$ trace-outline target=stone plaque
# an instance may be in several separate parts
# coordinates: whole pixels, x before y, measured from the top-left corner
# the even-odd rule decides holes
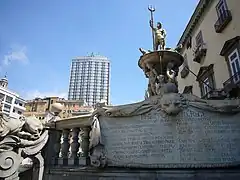
[[[208,112],[191,107],[189,107],[181,112],[176,116],[165,116],[161,112],[153,111],[143,115],[128,117],[108,117],[100,116],[99,120],[101,129],[102,141],[105,146],[108,166],[137,167],[162,168],[166,168],[203,167],[216,167],[239,164],[240,162],[240,114],[231,115],[227,114],[221,114],[212,112]]]

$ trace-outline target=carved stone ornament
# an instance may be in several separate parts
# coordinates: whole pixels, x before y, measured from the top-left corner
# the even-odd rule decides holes
[[[90,160],[91,164],[93,167],[102,168],[106,167],[107,163],[107,159],[105,154],[105,150],[103,145],[100,144],[96,146],[90,150]]]
[[[25,160],[26,158],[31,159],[35,157],[42,156],[38,153],[40,153],[42,149],[48,141],[48,130],[44,129],[43,125],[41,121],[35,117],[25,117],[23,116],[18,119],[13,119],[1,113],[0,116],[0,174],[0,178],[7,178],[11,179],[12,177],[17,175],[21,170],[21,166],[26,167]],[[33,164],[31,163],[27,165],[30,169]]]
[[[14,174],[18,169],[23,158],[16,153],[12,151],[5,151],[0,153],[0,169],[1,167],[0,174],[1,175],[0,177],[5,178],[10,176]]]
[[[207,141],[212,141],[214,136],[213,133],[223,132],[219,130],[209,130],[204,128],[202,122],[198,119],[203,119],[204,123],[208,123],[208,117],[210,124],[216,121],[218,116],[222,121],[218,123],[227,123],[227,118],[234,117],[235,120],[240,114],[240,100],[203,100],[191,94],[168,93],[161,96],[153,96],[143,101],[138,103],[120,106],[102,106],[97,108],[92,117],[92,129],[90,133],[90,157],[91,165],[98,168],[107,166],[132,167],[148,167],[152,168],[167,167],[216,167],[223,166],[229,164],[224,162],[222,164],[219,162],[214,163],[214,160],[211,160],[212,155],[199,152],[201,156],[205,156],[210,158],[201,164],[186,160],[184,154],[178,155],[181,151],[174,148],[176,146],[182,147],[181,143],[185,143],[185,140],[178,141],[177,137],[185,139],[184,133],[194,134],[194,129],[198,126],[202,127],[201,131],[209,132],[212,139]],[[198,139],[191,139],[189,135],[189,142],[193,141],[196,144],[208,142],[202,142]],[[167,152],[171,155],[174,160],[169,159]],[[165,157],[163,163],[161,163],[161,156]],[[176,137],[170,134],[178,133]],[[161,141],[168,143],[161,145]],[[162,150],[166,153],[161,155]],[[175,141],[178,145],[173,145]],[[230,128],[224,131],[230,131]],[[168,131],[169,135],[164,132]],[[219,154],[215,153],[216,157]],[[156,164],[152,163],[156,161]],[[151,150],[150,145],[153,149]],[[171,137],[172,139],[167,139]],[[155,161],[155,156],[157,157]]]
[[[90,142],[89,146],[90,152],[90,161],[92,166],[101,168],[105,167],[107,163],[104,148],[104,146],[101,140],[101,134],[100,125],[98,119],[98,118],[96,115],[92,117],[92,129],[90,132]]]
[[[168,115],[177,115],[183,108],[187,108],[189,106],[197,107],[209,111],[229,113],[240,112],[240,100],[236,99],[237,100],[214,100],[204,100],[194,95],[190,94],[168,93],[161,96],[153,96],[141,102],[127,105],[113,106],[108,106],[98,107],[92,115],[98,116],[121,117],[135,116],[143,114],[155,109],[159,110]]]

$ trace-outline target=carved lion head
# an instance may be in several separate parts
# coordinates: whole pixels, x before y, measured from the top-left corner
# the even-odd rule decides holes
[[[169,115],[177,115],[182,109],[183,105],[185,105],[184,100],[183,102],[183,98],[180,94],[176,93],[168,93],[170,94],[165,94],[162,96],[160,101],[161,109],[162,110]]]

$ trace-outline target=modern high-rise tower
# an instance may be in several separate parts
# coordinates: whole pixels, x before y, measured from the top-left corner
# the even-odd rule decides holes
[[[80,100],[80,99],[84,100],[87,105],[92,106],[99,102],[103,100],[107,102],[108,105],[109,101],[109,83],[110,77],[109,79],[110,71],[110,61],[105,57],[97,55],[94,55],[93,53],[89,56],[78,57],[73,59],[72,58],[70,77],[70,82],[69,86],[68,99],[71,100]]]

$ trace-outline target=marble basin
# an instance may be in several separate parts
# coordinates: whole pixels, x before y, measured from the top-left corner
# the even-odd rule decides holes
[[[145,54],[141,56],[138,62],[139,67],[145,72],[145,71],[147,68],[147,64],[153,67],[158,73],[159,74],[165,74],[167,65],[169,62],[173,62],[175,65],[175,66],[179,67],[183,64],[184,60],[183,56],[177,52],[176,51],[168,50],[158,50],[160,51],[156,51]],[[160,57],[161,55],[161,59]]]

